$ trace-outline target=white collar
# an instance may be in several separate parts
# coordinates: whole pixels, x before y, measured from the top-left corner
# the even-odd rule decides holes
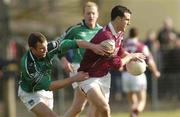
[[[112,22],[109,22],[108,26],[110,29],[110,30],[115,37],[117,34],[112,24]]]

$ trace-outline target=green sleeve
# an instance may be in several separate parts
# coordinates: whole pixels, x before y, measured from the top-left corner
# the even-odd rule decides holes
[[[59,50],[59,53],[64,54],[69,50],[72,49],[77,49],[78,47],[77,42],[74,40],[66,39],[64,40],[63,40],[60,42],[58,50]]]

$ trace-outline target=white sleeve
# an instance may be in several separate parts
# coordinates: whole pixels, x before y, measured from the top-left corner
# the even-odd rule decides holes
[[[149,63],[153,62],[153,60],[154,62],[153,57],[148,47],[148,46],[145,45],[143,49],[143,52],[147,58],[148,62]]]
[[[145,56],[149,57],[151,54],[149,48],[145,45],[143,49],[142,53],[146,55]]]

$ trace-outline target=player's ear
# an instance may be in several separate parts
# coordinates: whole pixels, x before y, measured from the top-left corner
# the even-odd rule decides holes
[[[33,50],[33,47],[29,47],[30,50]]]
[[[34,47],[30,47],[28,48],[32,51],[35,51],[37,49]]]
[[[119,16],[118,17],[117,16],[118,20],[122,20],[124,18]]]

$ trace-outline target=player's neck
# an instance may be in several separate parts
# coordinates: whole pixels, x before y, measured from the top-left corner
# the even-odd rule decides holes
[[[119,28],[118,24],[114,21],[111,21],[111,23],[116,33],[118,33],[122,32]]]
[[[95,28],[95,24],[90,24],[86,26],[90,27],[88,28]]]

